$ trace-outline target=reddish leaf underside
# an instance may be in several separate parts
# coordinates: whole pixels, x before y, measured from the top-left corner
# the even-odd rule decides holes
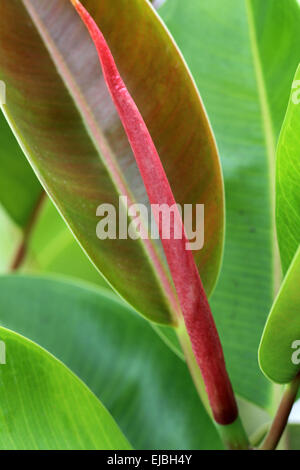
[[[164,250],[179,300],[184,320],[192,345],[195,356],[202,373],[215,420],[220,424],[226,425],[232,423],[237,418],[237,408],[230,381],[226,369],[222,348],[216,328],[197,268],[192,253],[188,248],[188,242],[180,214],[175,204],[175,200],[167,178],[154,144],[143,119],[120,76],[113,57],[103,36],[93,19],[78,0],[71,0],[88,29],[97,49],[104,76],[110,93],[118,112],[134,154],[152,207],[156,204],[166,204],[170,207],[174,205],[174,217],[171,223],[171,239],[162,238],[162,228],[159,219],[159,215],[153,212],[159,229]],[[175,238],[174,233],[182,233],[181,238]]]

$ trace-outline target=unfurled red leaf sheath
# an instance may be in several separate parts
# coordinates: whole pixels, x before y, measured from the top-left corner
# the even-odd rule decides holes
[[[220,424],[226,425],[234,422],[238,415],[236,403],[229,378],[226,369],[222,348],[216,328],[202,283],[191,251],[187,249],[188,243],[179,211],[175,207],[175,213],[171,228],[171,239],[163,239],[158,213],[153,212],[160,230],[161,240],[182,310],[184,320],[192,345],[195,356],[202,373],[215,420]],[[175,200],[167,178],[154,144],[144,121],[138,109],[128,91],[120,75],[108,46],[103,36],[95,22],[78,0],[71,0],[89,30],[98,52],[104,76],[110,93],[114,102],[127,135],[145,186],[152,207],[156,204],[167,204],[169,207],[175,205]],[[182,233],[181,239],[174,237],[174,233]]]

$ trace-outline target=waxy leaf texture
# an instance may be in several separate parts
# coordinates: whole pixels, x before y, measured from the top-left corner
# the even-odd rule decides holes
[[[97,54],[89,35],[70,2],[38,0],[13,0],[3,4],[0,22],[0,73],[7,86],[7,103],[4,107],[5,114],[28,159],[47,192],[88,256],[114,289],[143,315],[156,322],[171,324],[179,311],[178,302],[160,241],[123,239],[99,241],[95,233],[97,222],[96,209],[102,202],[118,206],[119,196],[127,196],[130,202],[150,203],[128,141],[99,69]],[[149,2],[145,0],[122,0],[97,2],[93,0],[82,2],[92,14],[107,39],[124,80],[140,110],[157,148],[177,202],[181,204],[205,203],[205,247],[194,254],[207,294],[212,291],[218,275],[222,253],[224,213],[222,176],[214,139],[206,114],[193,81],[179,51]]]

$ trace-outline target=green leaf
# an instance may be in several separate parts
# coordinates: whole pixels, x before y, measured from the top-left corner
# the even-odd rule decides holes
[[[289,383],[297,374],[300,369],[300,355],[296,352],[300,350],[300,300],[299,291],[300,269],[300,248],[299,248],[287,273],[277,297],[273,305],[264,330],[259,350],[259,357],[261,369],[271,380],[277,383]]]
[[[226,198],[226,240],[223,267],[219,282],[212,298],[212,307],[221,336],[229,370],[236,391],[242,396],[269,409],[273,400],[273,388],[258,370],[257,351],[265,320],[280,282],[280,263],[276,254],[274,209],[275,203],[275,146],[285,112],[292,79],[299,61],[300,39],[300,11],[296,0],[287,0],[283,2],[276,0],[223,0],[197,1],[167,0],[159,11],[182,51],[200,90],[217,138],[224,174]]]
[[[6,273],[11,265],[13,257],[22,238],[21,230],[19,228],[13,221],[6,212],[0,204],[0,231],[1,235],[0,252],[0,273]]]
[[[292,362],[293,353],[298,354],[292,349],[300,339],[300,299],[299,294],[300,266],[300,220],[299,175],[300,171],[299,156],[299,146],[300,112],[298,95],[300,70],[298,67],[292,87],[292,91],[286,115],[278,144],[276,166],[276,218],[278,239],[283,269],[286,275],[280,290],[269,315],[263,334],[259,351],[260,365],[264,373],[272,380],[279,383],[287,383],[291,381],[300,369],[297,359]]]
[[[280,251],[282,266],[285,274],[300,244],[300,195],[299,188],[300,168],[299,147],[300,139],[299,135],[300,127],[300,109],[299,105],[300,67],[298,67],[293,83],[291,96],[282,128],[278,145],[276,167],[276,219],[278,240]]]
[[[5,346],[6,358],[6,364],[0,364],[0,382],[1,394],[0,417],[0,448],[5,450],[12,449],[24,450],[33,449],[84,449],[130,449],[130,446],[110,415],[100,402],[82,382],[68,369],[59,361],[43,349],[20,335],[1,327],[0,334],[2,351]]]
[[[8,328],[13,329],[35,341],[54,354],[79,376],[101,400],[111,413],[133,446],[138,449],[216,449],[221,448],[219,437],[196,392],[185,363],[174,354],[170,350],[158,337],[149,324],[108,292],[88,287],[81,283],[72,283],[55,280],[21,276],[0,277],[0,323]]]
[[[111,203],[118,209],[119,195],[129,195],[134,202],[147,202],[146,192],[120,121],[100,73],[96,51],[84,26],[69,2],[38,0],[24,1],[12,0],[4,6],[0,19],[0,73],[9,86],[5,113],[21,145],[42,183],[89,257],[114,288],[139,311],[152,320],[170,324],[178,303],[163,254],[160,242],[127,240],[98,240],[95,233],[97,224],[96,209],[101,203]],[[147,0],[131,0],[129,9],[127,0],[104,1],[86,0],[84,4],[94,17],[107,39],[121,73],[146,122],[156,146],[178,203],[204,203],[207,216],[205,227],[205,247],[194,254],[207,292],[211,293],[218,274],[223,242],[223,187],[218,156],[208,121],[194,84],[178,50]]]
[[[299,87],[300,68],[298,68],[292,87],[292,91],[285,119],[283,123],[277,150],[276,173],[276,217],[278,238],[282,264],[286,276],[268,318],[262,338],[259,352],[260,364],[263,371],[273,382],[288,383],[293,379],[300,369],[299,362],[297,358],[297,340],[300,346],[300,299],[299,292],[300,270],[300,217],[299,176],[300,172],[299,153],[299,132],[300,128]]]
[[[31,168],[26,160],[7,123],[0,111],[0,139],[1,143],[0,156],[0,165],[1,169],[0,178],[0,202],[3,207],[16,224],[21,227],[25,227],[37,202],[41,191],[41,187]]]

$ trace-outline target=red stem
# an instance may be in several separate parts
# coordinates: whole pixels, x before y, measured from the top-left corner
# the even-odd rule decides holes
[[[213,414],[215,419],[219,424],[226,425],[236,420],[238,414],[237,407],[231,384],[226,370],[223,352],[215,324],[207,299],[192,253],[188,248],[188,241],[186,237],[180,213],[176,206],[170,239],[164,239],[158,213],[153,210],[160,233],[161,240],[179,300],[187,330],[190,337],[195,356],[202,373]],[[145,186],[151,205],[156,205],[166,204],[170,207],[176,204],[166,175],[151,137],[144,121],[138,109],[128,91],[119,73],[112,55],[106,42],[96,23],[79,1],[71,0],[88,29],[97,49],[103,72],[109,91],[114,102],[127,135]],[[174,237],[174,233],[181,233],[181,238]]]
[[[274,419],[270,429],[260,449],[263,450],[274,450],[278,445],[288,422],[288,419],[290,414],[298,392],[300,384],[300,372],[294,379],[287,387],[285,391]]]

